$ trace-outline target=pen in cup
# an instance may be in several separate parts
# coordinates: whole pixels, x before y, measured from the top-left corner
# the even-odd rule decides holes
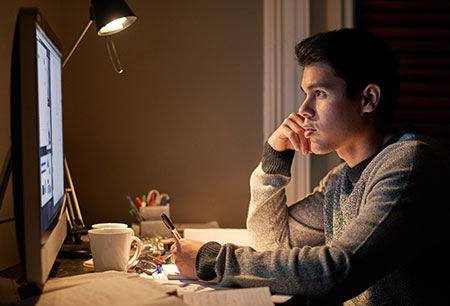
[[[140,222],[144,221],[144,220],[140,213],[138,208],[136,206],[131,199],[131,197],[129,196],[127,196],[127,200],[128,200],[133,211],[136,216],[136,217]]]
[[[172,222],[167,216],[167,215],[163,213],[162,212],[161,217],[164,223],[167,227],[172,233],[176,240],[178,241],[182,238],[179,233],[176,229]]]
[[[165,206],[169,204],[171,199],[169,198],[163,202],[162,205],[163,206]]]
[[[136,201],[139,205],[139,207],[142,207],[143,206],[142,203],[141,199],[138,197],[136,197]]]
[[[156,194],[152,193],[149,200],[149,205],[147,206],[153,206],[153,204],[155,199],[155,195]]]

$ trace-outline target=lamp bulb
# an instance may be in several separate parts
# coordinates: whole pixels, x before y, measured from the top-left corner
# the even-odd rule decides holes
[[[100,29],[101,34],[105,34],[119,30],[123,29],[124,27],[124,23],[126,22],[127,18],[125,17],[121,17],[110,22]]]

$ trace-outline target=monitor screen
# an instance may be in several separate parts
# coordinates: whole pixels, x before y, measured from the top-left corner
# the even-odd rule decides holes
[[[41,231],[45,232],[60,210],[64,193],[64,175],[62,121],[61,54],[52,43],[38,23],[36,27],[37,59],[37,65],[39,132],[40,184],[41,182],[41,199],[40,203],[41,215]]]
[[[11,145],[14,208],[19,252],[25,278],[30,285],[41,290],[46,281],[67,233],[66,217],[64,213],[64,166],[63,143],[62,86],[62,78],[61,53],[58,41],[47,23],[37,9],[20,9],[17,19],[14,37],[11,67]]]

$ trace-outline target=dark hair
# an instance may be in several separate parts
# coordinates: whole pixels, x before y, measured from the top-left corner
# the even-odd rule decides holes
[[[306,39],[296,45],[296,54],[301,67],[320,62],[329,64],[334,70],[336,75],[341,78],[346,82],[346,89],[347,95],[351,98],[356,98],[357,94],[363,90],[366,86],[372,83],[378,85],[381,91],[380,101],[378,107],[382,126],[389,129],[394,118],[397,101],[399,86],[398,63],[395,55],[388,45],[378,36],[371,31],[359,29],[342,29],[323,33],[317,34]]]

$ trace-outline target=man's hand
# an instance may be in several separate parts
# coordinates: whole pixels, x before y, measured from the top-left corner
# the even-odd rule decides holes
[[[171,248],[172,256],[172,260],[176,265],[180,273],[190,279],[198,279],[196,268],[196,257],[199,250],[205,243],[193,240],[186,239],[182,239],[173,244]]]
[[[304,118],[297,113],[291,113],[283,122],[273,134],[269,137],[268,142],[271,147],[278,152],[282,152],[289,149],[298,151],[302,150],[304,155],[311,153],[309,140],[305,138],[304,134],[305,130],[300,126],[303,124]]]

